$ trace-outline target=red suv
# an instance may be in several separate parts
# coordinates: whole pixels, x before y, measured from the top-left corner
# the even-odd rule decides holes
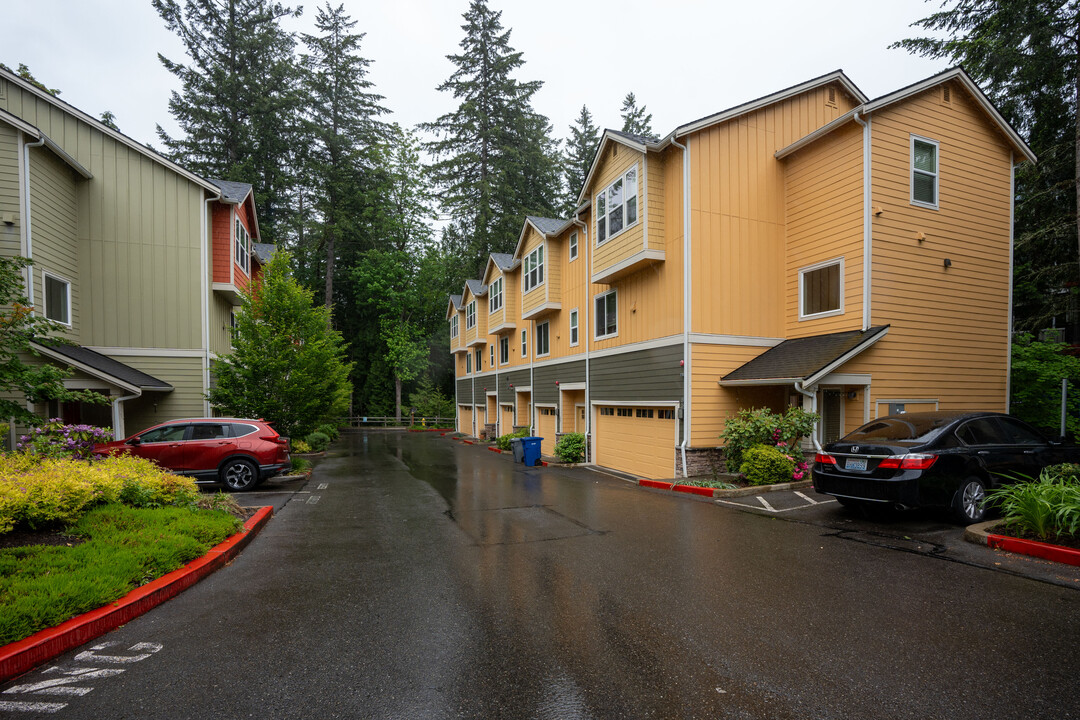
[[[288,438],[281,436],[263,420],[224,418],[177,419],[154,426],[123,440],[95,445],[93,453],[98,456],[128,454],[152,460],[160,466],[177,474],[195,477],[197,482],[221,482],[233,491],[249,490],[290,464]]]

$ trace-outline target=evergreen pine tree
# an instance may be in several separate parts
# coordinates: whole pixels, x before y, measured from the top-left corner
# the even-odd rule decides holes
[[[370,61],[360,56],[360,44],[365,34],[351,31],[358,24],[345,13],[343,4],[334,9],[328,2],[317,10],[316,35],[303,34],[302,39],[309,51],[303,58],[305,98],[308,108],[305,134],[314,141],[311,156],[316,208],[321,220],[320,231],[325,260],[324,305],[332,307],[334,299],[333,286],[340,243],[349,239],[357,230],[353,220],[359,216],[352,204],[365,185],[363,175],[375,172],[376,146],[386,130],[377,117],[389,111],[380,104],[383,96],[370,92],[373,84],[367,77]]]
[[[444,213],[451,221],[443,233],[449,249],[463,259],[463,277],[474,277],[482,271],[489,252],[512,250],[526,214],[553,215],[558,176],[556,149],[548,119],[532,109],[531,100],[542,84],[538,81],[520,82],[511,75],[524,64],[521,53],[510,47],[510,30],[503,30],[500,13],[489,9],[486,0],[472,0],[466,13],[461,52],[447,57],[457,68],[437,90],[451,93],[460,103],[456,109],[421,127],[435,137],[424,148],[437,159],[431,170]]]
[[[574,124],[570,126],[570,135],[566,145],[564,160],[564,169],[566,188],[564,214],[568,215],[574,208],[595,154],[600,137],[599,128],[593,124],[593,117],[584,104]]]
[[[281,27],[281,18],[300,14],[274,0],[183,0],[151,0],[165,24],[182,39],[191,64],[177,63],[158,54],[163,66],[181,81],[182,92],[173,92],[168,107],[184,135],[173,138],[158,125],[157,132],[169,155],[180,164],[205,177],[247,182],[254,186],[263,239],[276,242],[287,219],[287,200],[292,171],[288,162],[290,144],[294,143],[298,103],[293,36]]]
[[[638,107],[634,93],[629,92],[624,99],[621,111],[623,122],[622,131],[631,134],[652,139],[658,139],[651,128],[652,114],[646,112],[646,106]]]

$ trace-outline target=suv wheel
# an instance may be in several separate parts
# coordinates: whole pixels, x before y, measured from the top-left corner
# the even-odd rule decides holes
[[[982,482],[975,478],[967,478],[960,486],[953,498],[953,510],[956,517],[961,523],[968,525],[977,523],[983,520],[986,514],[985,500],[986,496]]]
[[[251,461],[240,458],[235,458],[228,461],[222,468],[220,472],[221,481],[232,491],[246,491],[258,485],[258,469]]]

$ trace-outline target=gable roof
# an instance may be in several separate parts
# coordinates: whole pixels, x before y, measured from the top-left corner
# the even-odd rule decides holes
[[[515,259],[513,255],[508,253],[491,253],[487,262],[482,280],[486,284],[488,284],[493,267],[504,273],[518,266],[521,262]]]
[[[462,295],[450,295],[447,309],[446,320],[449,321],[454,314],[461,311],[462,307]]]
[[[855,330],[786,340],[775,346],[726,375],[720,380],[721,384],[773,385],[800,382],[811,385],[833,370],[871,346],[887,334],[889,325],[871,327],[866,330]]]
[[[574,219],[568,219],[546,218],[538,216],[526,216],[515,250],[512,256],[516,259],[520,257],[527,229],[531,226],[545,239],[557,235],[574,222]]]
[[[0,77],[32,95],[88,124],[97,130],[144,156],[165,167],[209,191],[217,193],[219,189],[208,181],[176,164],[148,147],[109,127],[95,118],[24,80],[8,70],[0,68]]]
[[[466,285],[468,289],[472,294],[474,298],[482,296],[487,293],[487,287],[480,279],[466,279]]]
[[[261,265],[265,265],[269,263],[276,249],[276,245],[272,243],[253,243],[252,248],[253,254],[257,260]]]
[[[242,204],[252,192],[252,185],[246,183],[213,179],[208,181],[219,188],[221,192],[221,201],[233,204]]]
[[[154,391],[167,392],[174,389],[172,385],[107,356],[85,347],[43,338],[33,341],[32,346],[41,354],[80,370],[92,376],[131,391]]]
[[[44,145],[81,176],[85,179],[93,179],[92,173],[82,165],[35,126],[7,111],[0,109],[0,121],[3,121],[35,139],[35,141],[44,141]]]

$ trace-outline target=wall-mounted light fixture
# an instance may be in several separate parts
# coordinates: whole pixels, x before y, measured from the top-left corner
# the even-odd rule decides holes
[[[952,262],[950,258],[945,258],[943,264],[945,268],[948,268],[952,266]]]

